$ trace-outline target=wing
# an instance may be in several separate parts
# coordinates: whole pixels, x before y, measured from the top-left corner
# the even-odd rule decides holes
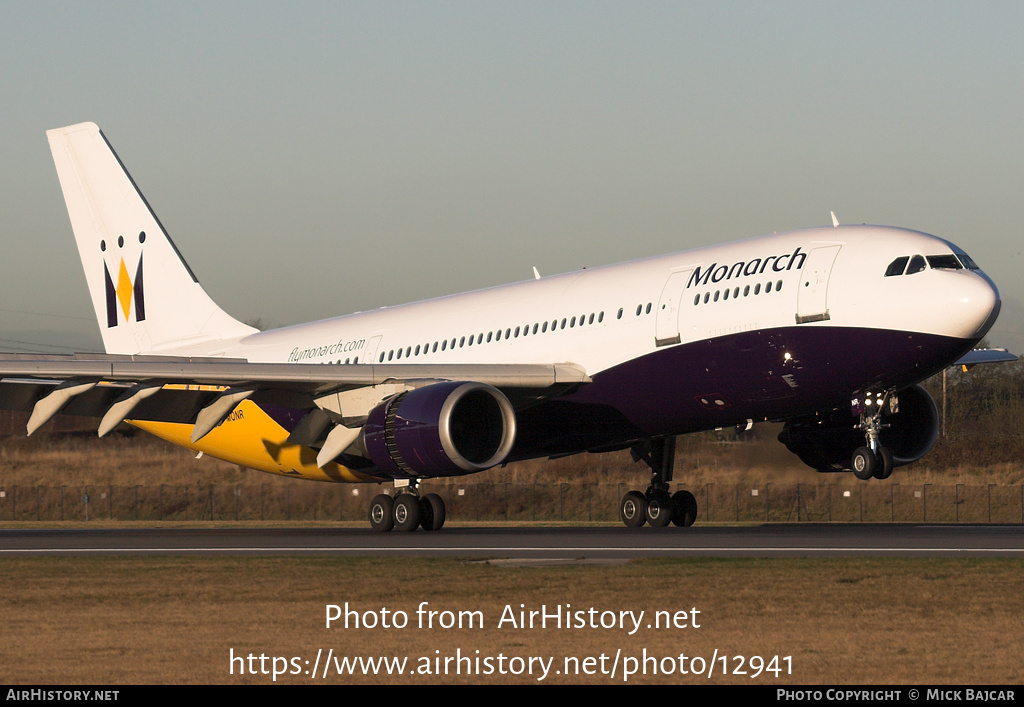
[[[335,426],[351,431],[362,427],[371,412],[387,399],[442,382],[471,382],[498,390],[517,409],[560,394],[590,380],[581,367],[570,363],[536,364],[427,364],[341,365],[250,363],[241,359],[209,359],[148,356],[92,355],[62,356],[0,355],[0,407],[31,413],[27,427],[29,435],[58,413],[102,418],[97,430],[101,437],[125,420],[193,424],[191,442],[197,442],[222,423],[243,400],[286,407],[305,415],[289,436],[289,441],[321,449],[320,462],[331,461],[353,442],[354,435],[338,434],[327,453],[322,450]]]

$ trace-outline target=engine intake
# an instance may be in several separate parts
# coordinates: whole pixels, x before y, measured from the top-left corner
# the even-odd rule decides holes
[[[371,461],[381,470],[394,478],[453,476],[478,472],[499,464],[507,457],[515,441],[516,425],[514,410],[506,397],[497,389],[478,382],[443,382],[416,389],[390,398],[372,410],[363,429],[364,446]]]
[[[848,411],[836,411],[827,415],[789,420],[779,436],[780,440],[807,465],[821,472],[841,471],[848,470],[853,451],[865,444],[864,433],[855,428],[859,420]],[[923,457],[933,446],[937,438],[939,427],[939,414],[931,396],[920,384],[898,391],[898,412],[884,417],[884,423],[888,426],[879,433],[879,442],[892,452],[894,466],[909,464]]]

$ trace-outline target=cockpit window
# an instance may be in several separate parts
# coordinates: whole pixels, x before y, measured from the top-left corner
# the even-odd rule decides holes
[[[914,274],[925,270],[927,266],[925,259],[922,255],[916,255],[911,258],[909,266],[906,272],[907,275]]]
[[[958,270],[964,268],[956,256],[952,254],[946,255],[933,255],[927,256],[927,260],[930,267],[934,269],[949,269]]]
[[[895,259],[888,267],[885,273],[885,277],[897,276],[902,275],[910,258],[907,256],[902,256]]]
[[[954,254],[948,254],[924,256],[920,255],[898,257],[890,263],[885,272],[886,277],[915,274],[928,268],[937,269],[959,270],[965,268],[973,270],[979,269],[973,260],[961,250],[954,247]]]
[[[954,248],[954,252],[957,256],[965,268],[972,270],[976,270],[980,269],[973,259],[963,251],[957,248]]]

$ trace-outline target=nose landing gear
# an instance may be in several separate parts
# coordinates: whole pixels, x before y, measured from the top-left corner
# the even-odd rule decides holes
[[[898,398],[893,390],[873,396],[869,392],[863,401],[856,399],[853,402],[854,413],[859,412],[860,420],[856,428],[864,431],[866,445],[856,449],[851,460],[850,467],[857,479],[866,480],[873,478],[883,480],[889,478],[893,470],[893,459],[891,451],[880,443],[879,436],[881,430],[890,426],[882,421],[883,414],[895,414],[898,410]]]

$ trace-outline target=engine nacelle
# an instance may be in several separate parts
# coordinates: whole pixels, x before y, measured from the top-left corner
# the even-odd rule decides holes
[[[514,410],[506,397],[493,387],[478,382],[441,382],[400,394],[385,401],[371,411],[363,429],[363,443],[368,456],[378,468],[393,478],[448,476],[462,475],[485,470],[502,462],[510,452],[515,441],[516,425]]]
[[[854,428],[860,420],[849,411],[837,411],[826,415],[795,419],[788,421],[778,438],[807,465],[821,472],[841,471],[848,470],[853,453],[857,448],[865,445],[864,431]],[[879,442],[892,453],[894,467],[909,464],[923,457],[933,446],[937,438],[939,427],[939,416],[934,400],[920,384],[898,391],[898,412],[883,415],[883,423],[887,426],[879,433]]]

